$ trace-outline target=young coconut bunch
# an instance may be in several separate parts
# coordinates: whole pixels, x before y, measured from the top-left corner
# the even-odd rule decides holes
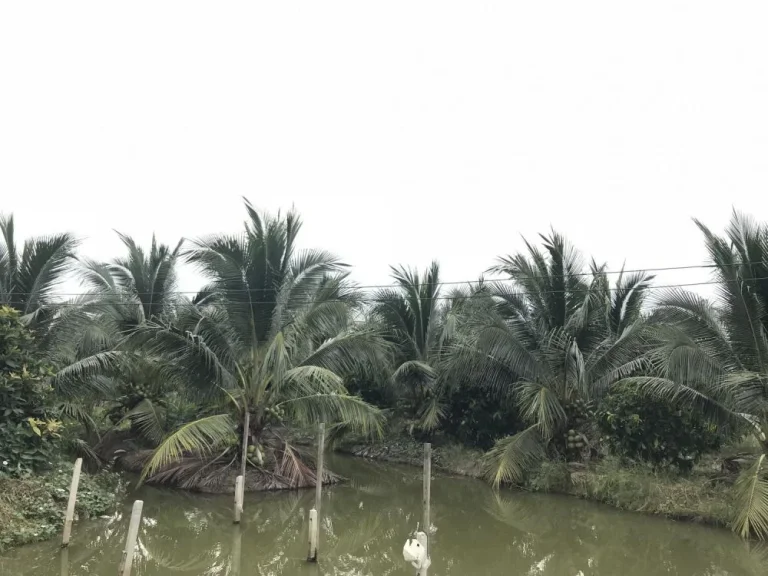
[[[185,381],[187,394],[202,400],[200,417],[183,425],[165,437],[147,461],[141,479],[200,487],[206,483],[229,482],[227,475],[250,465],[257,471],[260,487],[275,488],[304,486],[314,481],[314,474],[301,447],[301,438],[307,427],[325,421],[331,429],[341,428],[375,436],[381,433],[382,416],[378,409],[347,393],[345,379],[386,360],[389,347],[377,333],[355,327],[352,317],[360,302],[343,272],[344,266],[335,256],[323,251],[295,251],[295,241],[301,222],[293,211],[282,217],[261,216],[246,202],[249,217],[244,235],[217,236],[195,242],[187,256],[211,281],[193,301],[179,305],[173,322],[149,322],[137,328],[130,341],[136,350],[166,360],[166,369]]]

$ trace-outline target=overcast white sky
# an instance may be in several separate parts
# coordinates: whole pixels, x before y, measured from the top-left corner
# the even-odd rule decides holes
[[[86,238],[84,253],[105,260],[121,250],[114,228],[148,243],[153,230],[165,243],[215,232],[238,231],[244,217],[241,195],[267,210],[296,206],[306,220],[301,245],[333,250],[354,266],[354,278],[363,285],[388,282],[388,264],[426,265],[433,257],[442,263],[444,281],[472,280],[500,255],[521,249],[521,234],[531,237],[554,226],[588,254],[615,266],[650,267],[699,264],[706,258],[693,215],[722,230],[733,206],[768,221],[768,4],[764,1],[502,1],[196,2],[0,2],[0,211],[15,213],[22,236],[69,230]],[[663,283],[705,281],[706,270],[661,274]],[[184,270],[181,289],[198,288],[196,275]]]

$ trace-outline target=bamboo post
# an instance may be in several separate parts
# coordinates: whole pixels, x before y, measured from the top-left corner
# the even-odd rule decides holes
[[[240,576],[241,570],[241,558],[242,536],[242,532],[240,526],[234,526],[232,553],[231,565],[232,569],[231,572],[232,576]]]
[[[317,562],[318,542],[319,531],[318,526],[318,513],[316,509],[312,508],[309,513],[309,547],[307,561],[310,562]]]
[[[322,487],[324,471],[324,451],[325,429],[325,424],[320,422],[318,432],[318,453],[317,460],[316,483],[315,505],[318,515],[318,520],[320,515],[321,505]]]
[[[241,474],[244,478],[246,474],[247,459],[249,439],[250,437],[249,431],[250,421],[250,413],[248,410],[247,405],[245,408],[244,425],[242,443]]]
[[[325,427],[324,423],[320,423],[318,427],[318,450],[316,472],[316,481],[315,504],[314,508],[310,510],[309,517],[309,542],[308,561],[316,563],[318,554],[320,527],[319,529],[322,492],[322,488],[324,472],[324,455]]]
[[[70,539],[73,520],[80,477],[82,464],[82,458],[77,458],[75,462],[70,488],[69,498],[65,518],[62,542],[62,547],[68,546]]]
[[[240,474],[236,479],[235,493],[234,516],[234,523],[239,524],[241,520],[241,515],[243,511],[244,489],[244,477]]]
[[[131,572],[133,559],[139,531],[143,506],[143,500],[136,500],[133,505],[132,511],[125,547],[118,572],[119,576],[130,576]]]
[[[427,554],[430,555],[431,515],[431,443],[424,443],[423,502],[423,528],[424,532],[427,536]],[[427,576],[427,569],[423,569],[420,573],[420,576]]]
[[[61,551],[60,562],[60,576],[69,576],[69,551],[68,547],[64,547]]]

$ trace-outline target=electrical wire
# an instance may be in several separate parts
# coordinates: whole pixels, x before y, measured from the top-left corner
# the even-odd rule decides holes
[[[82,307],[88,304],[95,303],[99,304],[104,303],[114,306],[136,307],[146,305],[138,299],[131,301],[115,301],[123,295],[84,293],[80,296],[90,296],[94,299],[84,302],[59,302],[51,305],[52,308],[71,307]],[[361,304],[388,303],[388,298],[350,297],[348,298],[295,298],[287,301],[295,305],[309,305],[315,303],[322,303],[343,302]],[[741,280],[723,280],[702,282],[660,285],[648,285],[641,287],[642,291],[683,288],[710,285],[719,285],[725,282],[741,282]],[[459,300],[470,299],[477,296],[477,294],[437,296],[429,298],[421,298],[422,301]],[[570,295],[585,294],[591,293],[593,291],[589,288],[573,290],[552,290],[538,291],[537,294],[561,294],[566,293]],[[275,305],[288,303],[277,299],[259,300],[250,299],[240,302],[252,306],[261,304],[268,305]],[[197,304],[190,302],[174,302],[167,305],[177,308],[201,308],[206,304]],[[526,296],[526,292],[507,292],[503,296]],[[605,291],[612,292],[624,290],[624,288],[607,287]],[[24,301],[10,301],[6,304],[24,306]],[[768,280],[768,276],[750,279],[754,281]],[[129,294],[128,297],[135,297],[137,293]],[[227,296],[227,291],[222,291],[222,295]]]
[[[691,265],[606,271],[598,271],[598,273],[608,275],[677,271],[685,270],[721,268],[723,266],[750,266],[759,264],[768,267],[768,263],[761,261],[757,262],[738,263],[723,265],[710,264],[702,265]],[[508,277],[504,278],[487,278],[481,277],[477,279],[457,281],[439,281],[437,286],[464,285],[480,284],[480,282],[492,284],[496,283],[517,282],[515,278]],[[180,291],[172,291],[136,292],[132,293],[137,296],[174,295],[198,295],[203,290],[188,290]],[[593,276],[595,272],[581,272],[577,273],[545,276],[526,276],[532,280],[583,277]],[[403,286],[397,282],[389,284],[367,285],[350,285],[357,290],[365,290],[390,288],[395,289]],[[246,289],[236,289],[225,291],[231,294],[238,293],[277,292],[274,288],[248,288]],[[71,297],[92,296],[93,292],[86,292],[58,293],[57,296]],[[720,281],[683,284],[679,286],[691,286],[721,283]],[[30,294],[26,292],[8,292],[5,296],[25,296]],[[767,278],[753,278],[750,280],[761,280]]]

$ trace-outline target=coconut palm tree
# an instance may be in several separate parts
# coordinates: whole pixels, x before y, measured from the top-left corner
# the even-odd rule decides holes
[[[419,417],[422,428],[431,429],[437,426],[441,413],[435,389],[438,378],[438,363],[443,342],[440,302],[439,264],[433,261],[429,268],[420,276],[417,271],[403,267],[391,267],[391,275],[397,287],[379,290],[374,296],[373,321],[382,327],[388,340],[394,344],[396,368],[392,374],[391,379],[398,397],[412,417]]]
[[[415,270],[401,266],[390,268],[396,287],[380,290],[374,295],[371,322],[382,329],[388,341],[394,345],[394,368],[390,380],[399,399],[408,413],[418,419],[418,427],[425,431],[433,431],[445,416],[444,412],[445,396],[451,387],[459,385],[443,368],[451,348],[463,334],[468,317],[474,317],[487,307],[489,294],[481,278],[477,283],[454,287],[446,291],[442,290],[438,262],[433,262],[421,275]]]
[[[527,252],[501,258],[490,271],[508,275],[510,283],[499,282],[489,285],[496,304],[492,315],[484,314],[476,326],[471,344],[457,347],[453,355],[453,371],[469,373],[469,379],[498,393],[511,396],[528,425],[523,431],[500,440],[488,454],[487,476],[495,484],[520,482],[528,470],[552,453],[576,456],[576,448],[589,449],[589,439],[592,434],[591,405],[613,382],[638,370],[644,360],[638,356],[643,347],[641,312],[646,290],[653,277],[643,273],[621,274],[612,289],[605,268],[592,262],[587,273],[580,255],[561,235],[553,232],[543,237],[544,251],[526,241]]]
[[[326,422],[332,426],[351,427],[370,435],[379,433],[382,419],[378,410],[346,392],[345,378],[383,359],[387,352],[385,342],[375,333],[355,326],[352,315],[360,303],[344,272],[345,265],[329,252],[314,250],[298,251],[295,242],[302,223],[295,211],[274,217],[259,214],[246,200],[248,217],[243,234],[214,236],[193,242],[186,256],[210,281],[194,299],[179,303],[173,317],[148,321],[135,328],[126,348],[161,361],[167,377],[183,383],[187,395],[203,400],[197,418],[186,422],[166,436],[146,461],[142,477],[158,481],[198,483],[204,473],[215,472],[209,481],[222,481],[240,456],[242,470],[250,463],[264,486],[284,487],[304,485],[315,478],[294,438],[297,430],[311,423]],[[81,374],[115,362],[115,358],[105,354],[72,369]]]
[[[44,339],[44,344],[55,364],[62,367],[53,380],[65,413],[87,425],[90,430],[97,428],[90,415],[94,405],[106,405],[107,413],[113,424],[120,425],[128,420],[140,437],[154,445],[162,439],[167,408],[175,399],[173,392],[180,384],[168,378],[157,361],[142,354],[135,354],[121,347],[136,328],[151,319],[166,318],[173,314],[178,297],[176,290],[176,270],[182,241],[173,249],[157,242],[153,235],[150,250],[145,252],[130,236],[118,233],[128,252],[127,256],[105,263],[83,258],[75,270],[88,291],[65,304]],[[82,366],[94,361],[98,368],[100,357],[113,359],[99,371],[82,372]],[[107,459],[112,445],[101,438],[96,447],[96,452]]]
[[[32,238],[25,241],[20,253],[15,236],[15,224],[13,215],[5,216],[0,215],[0,232],[2,236],[0,240],[0,304],[7,305],[20,311],[26,323],[33,325],[38,325],[52,317],[56,301],[54,291],[63,282],[73,263],[73,255],[79,241],[71,234],[64,233]]]
[[[80,259],[75,271],[87,292],[70,301],[64,307],[50,336],[50,347],[54,352],[65,355],[69,361],[87,357],[95,353],[113,348],[135,328],[149,320],[168,317],[174,312],[178,297],[176,290],[177,266],[183,239],[173,249],[166,245],[158,243],[154,235],[148,252],[141,248],[132,237],[118,232],[119,237],[127,249],[128,255],[109,262],[101,262],[86,258]]]
[[[768,537],[768,441],[768,269],[768,227],[735,211],[723,237],[715,234],[701,222],[695,221],[703,234],[717,284],[715,301],[711,302],[700,295],[678,288],[661,293],[650,322],[655,328],[657,343],[648,356],[653,368],[651,375],[629,379],[650,394],[703,411],[717,422],[753,434],[757,450],[754,463],[742,473],[735,485],[734,530],[744,536]]]

